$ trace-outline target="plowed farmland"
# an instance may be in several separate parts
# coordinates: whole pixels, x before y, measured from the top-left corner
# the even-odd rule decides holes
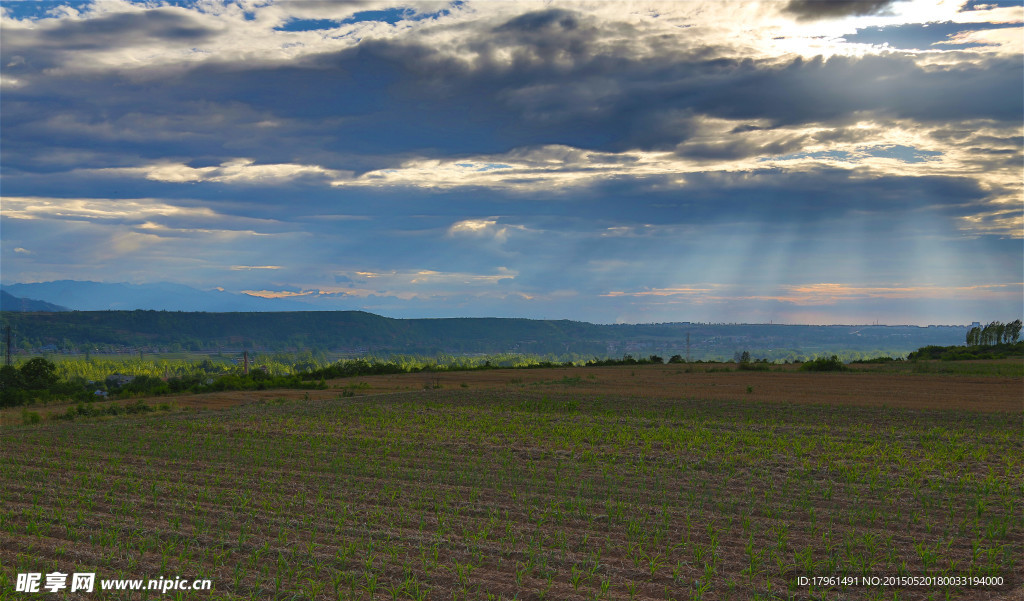
[[[688,373],[664,366],[383,376],[333,382],[331,391],[234,393],[214,411],[187,410],[102,419],[2,426],[0,435],[0,598],[13,598],[18,573],[95,572],[98,578],[209,578],[214,590],[175,593],[183,599],[865,599],[992,599],[1020,596],[1024,549],[1021,379],[900,374]],[[109,591],[59,594],[65,598],[144,598],[146,594]],[[197,397],[183,397],[173,401],[183,408]]]

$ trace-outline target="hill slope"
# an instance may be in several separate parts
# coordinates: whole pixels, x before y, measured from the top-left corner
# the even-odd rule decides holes
[[[37,312],[49,312],[68,311],[69,309],[65,307],[44,301],[27,298],[20,298],[12,295],[5,291],[0,291],[0,311]]]

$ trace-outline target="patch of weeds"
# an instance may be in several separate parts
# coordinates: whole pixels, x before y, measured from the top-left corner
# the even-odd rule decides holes
[[[80,418],[96,418],[110,416],[132,415],[151,412],[156,409],[139,399],[134,402],[124,405],[112,404],[104,406],[93,405],[84,403],[79,403],[73,407],[68,408],[64,414],[53,414],[48,418],[54,420],[74,420]],[[166,409],[161,406],[161,410],[170,410],[170,403],[164,403]]]

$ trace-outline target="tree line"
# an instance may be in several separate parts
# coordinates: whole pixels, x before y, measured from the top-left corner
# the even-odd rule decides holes
[[[983,327],[977,326],[970,329],[966,335],[966,344],[969,346],[981,346],[998,344],[1015,343],[1019,340],[1022,329],[1022,321],[1018,319],[1014,321],[1006,324],[998,321],[994,321]]]
[[[101,380],[87,380],[79,375],[65,379],[60,377],[57,365],[42,357],[35,357],[18,367],[6,365],[0,367],[0,408],[57,401],[89,402],[102,399],[187,393],[215,392],[229,390],[262,390],[283,388],[304,389],[322,389],[327,387],[322,381],[306,382],[298,373],[275,375],[259,367],[253,369],[248,373],[242,373],[239,367],[217,374],[198,373],[165,379],[146,374],[134,375],[112,374]]]

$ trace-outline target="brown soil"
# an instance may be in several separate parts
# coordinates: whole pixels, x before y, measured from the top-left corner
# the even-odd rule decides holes
[[[748,400],[758,402],[769,402],[919,409],[953,409],[986,412],[1024,412],[1024,378],[930,374],[880,373],[870,364],[850,373],[823,373],[801,372],[795,366],[773,367],[773,371],[706,371],[722,369],[721,365],[692,365],[658,365],[532,369],[510,369],[369,376],[329,380],[327,390],[298,390],[234,391],[146,398],[148,404],[168,403],[175,408],[219,410],[242,404],[277,399],[329,399],[346,393],[358,395],[419,391],[432,388],[453,389],[535,390],[583,396],[631,396],[654,399]],[[20,408],[0,411],[0,424],[21,423]],[[68,403],[31,408],[42,415],[66,411]],[[119,400],[112,403],[127,404],[135,400]]]

